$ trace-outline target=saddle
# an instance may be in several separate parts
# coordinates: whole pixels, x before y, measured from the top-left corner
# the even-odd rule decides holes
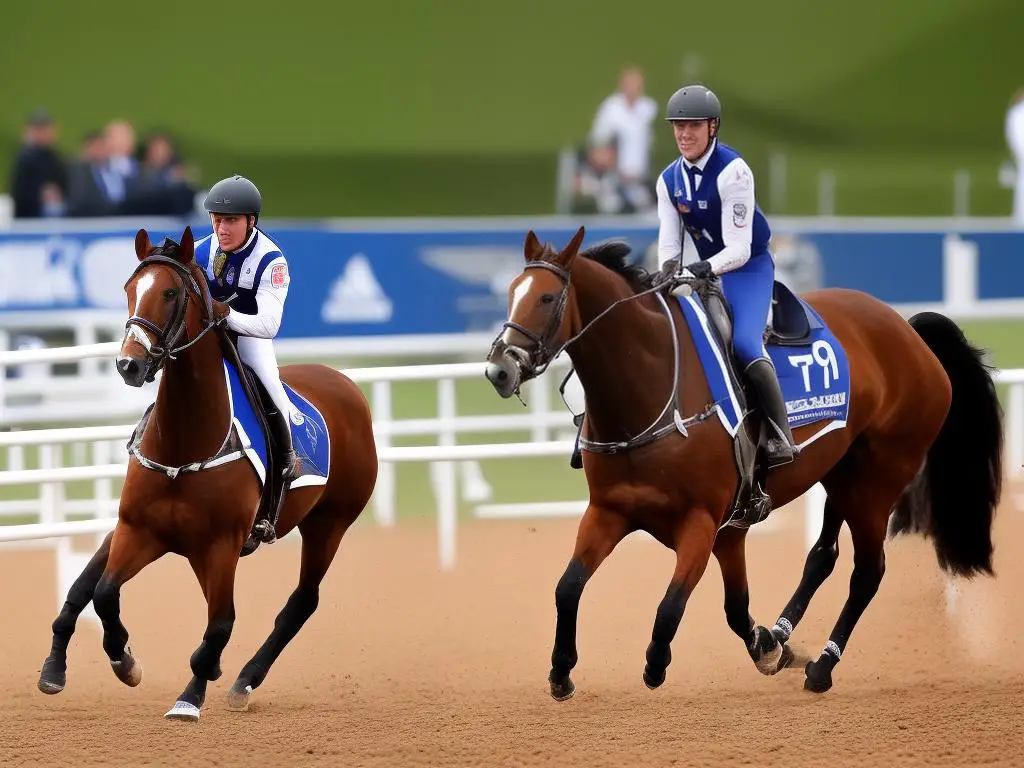
[[[763,419],[748,407],[749,394],[732,349],[732,312],[722,290],[719,278],[713,278],[696,287],[710,322],[713,335],[722,351],[729,377],[739,406],[745,415],[745,428],[737,430],[734,442],[734,454],[740,480],[732,511],[723,526],[746,528],[764,520],[772,510],[772,502],[764,490],[769,469],[763,460],[765,444],[771,435]],[[800,299],[783,283],[774,281],[770,318],[764,332],[765,346],[800,346],[808,343],[814,330],[822,327],[820,321],[809,315]],[[756,421],[752,424],[747,418],[753,414]]]

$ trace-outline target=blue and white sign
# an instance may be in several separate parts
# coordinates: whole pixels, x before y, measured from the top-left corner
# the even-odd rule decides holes
[[[528,226],[481,222],[431,222],[417,230],[402,222],[384,222],[358,229],[344,229],[327,222],[266,224],[268,233],[282,246],[288,259],[292,278],[281,335],[288,338],[490,332],[506,318],[508,282],[521,270],[523,241]],[[821,230],[820,224],[808,228],[776,226],[773,248],[781,277],[798,292],[828,285],[862,289],[890,303],[942,302],[962,280],[949,278],[949,248],[967,252],[972,269],[967,293],[980,299],[1024,298],[1024,231],[901,231]],[[96,221],[77,229],[72,221],[55,226],[51,232],[28,228],[0,233],[0,327],[5,313],[89,309],[126,311],[123,284],[136,265],[133,242],[138,223],[120,221],[108,226]],[[601,221],[597,226],[588,225],[587,246],[608,238],[623,238],[633,246],[635,257],[651,265],[657,233],[653,223]],[[569,241],[576,229],[577,222],[537,218],[537,236],[560,247]],[[179,239],[182,227],[164,222],[149,228],[154,243],[167,236]],[[207,235],[210,229],[198,227],[196,237]]]

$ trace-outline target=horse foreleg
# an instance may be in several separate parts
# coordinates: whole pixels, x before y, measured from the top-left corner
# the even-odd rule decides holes
[[[843,521],[832,498],[826,498],[822,529],[819,537],[808,553],[799,585],[777,620],[771,631],[773,636],[785,645],[804,615],[809,604],[818,589],[831,574],[838,559],[839,552],[838,539]]]
[[[268,638],[241,671],[228,694],[228,708],[236,711],[247,711],[252,692],[262,684],[273,664],[317,608],[319,599],[319,586],[336,554],[342,539],[352,521],[322,512],[305,520],[299,526],[302,537],[301,567],[298,585],[275,620],[274,628]]]
[[[570,678],[570,673],[578,661],[576,642],[578,608],[585,584],[614,548],[630,530],[628,521],[621,515],[590,505],[584,513],[579,526],[573,555],[555,590],[556,617],[556,629],[549,676],[551,696],[559,701],[570,699],[576,690]]]
[[[708,510],[695,508],[686,513],[675,534],[676,565],[671,582],[657,610],[651,641],[647,649],[643,679],[648,688],[655,689],[664,683],[667,667],[671,660],[671,644],[682,618],[688,598],[703,574],[711,555],[716,532],[716,522]]]
[[[138,685],[142,678],[142,668],[133,657],[128,646],[128,633],[120,618],[120,589],[125,584],[147,565],[156,560],[166,552],[165,547],[147,531],[119,522],[112,533],[109,542],[109,552],[104,569],[95,587],[93,599],[95,609],[103,627],[103,646],[116,676],[125,684],[133,687]],[[96,557],[89,567],[93,566]]]
[[[101,545],[83,571],[70,588],[62,608],[52,625],[53,636],[50,654],[43,663],[38,684],[39,690],[47,694],[56,694],[62,691],[66,685],[67,649],[75,630],[78,617],[92,600],[97,585],[107,564],[112,532],[104,538]]]
[[[773,675],[791,664],[794,657],[792,651],[781,642],[766,628],[756,624],[749,612],[749,591],[746,571],[745,550],[746,529],[727,528],[717,534],[713,552],[720,564],[724,588],[724,606],[727,622],[732,631],[744,642],[748,653],[759,671],[767,675]]]
[[[194,675],[174,705],[165,715],[168,719],[197,721],[206,696],[208,682],[218,680],[222,673],[220,663],[222,653],[230,638],[235,618],[234,600],[233,596],[236,569],[242,544],[242,537],[227,537],[218,541],[196,556],[189,558],[208,604],[208,623],[201,643],[190,659],[190,667]]]

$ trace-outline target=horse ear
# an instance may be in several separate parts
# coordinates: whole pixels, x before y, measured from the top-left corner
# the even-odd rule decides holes
[[[145,229],[139,229],[135,238],[135,249],[137,257],[140,261],[144,260],[152,249],[152,245],[149,238],[148,234]]]
[[[194,260],[194,238],[190,226],[187,226],[184,231],[181,240],[178,250],[178,260],[182,263],[187,265]]]
[[[543,247],[533,230],[530,230],[526,236],[524,247],[524,254],[527,262],[533,261],[539,258],[543,252]]]
[[[585,234],[585,229],[582,225],[564,250],[561,252],[559,260],[563,266],[568,266],[577,255],[582,244]]]

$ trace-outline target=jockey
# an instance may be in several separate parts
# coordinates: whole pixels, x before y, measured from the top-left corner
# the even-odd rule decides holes
[[[287,483],[294,477],[296,460],[290,429],[291,405],[281,382],[273,341],[279,330],[290,280],[287,262],[279,246],[256,226],[262,207],[262,199],[258,188],[247,178],[236,175],[217,182],[208,192],[203,206],[211,218],[213,234],[195,245],[196,261],[206,277],[214,302],[214,317],[238,335],[237,346],[240,358],[251,368],[266,389],[276,409],[266,414],[272,444],[278,453],[270,465],[281,469],[271,477],[275,503],[268,530],[263,520],[256,524],[265,542],[274,541],[274,526]]]
[[[775,268],[774,259],[769,250],[770,226],[756,202],[752,171],[736,150],[720,142],[721,104],[716,95],[704,86],[692,85],[676,90],[667,103],[666,120],[671,123],[680,156],[662,172],[656,183],[659,218],[658,257],[664,277],[693,277],[705,279],[720,275],[722,288],[733,315],[733,351],[745,380],[750,384],[773,433],[766,446],[768,465],[774,466],[791,462],[798,453],[788,422],[786,406],[771,359],[764,348],[763,339],[771,305]],[[682,267],[683,231],[689,232],[700,259]]]

